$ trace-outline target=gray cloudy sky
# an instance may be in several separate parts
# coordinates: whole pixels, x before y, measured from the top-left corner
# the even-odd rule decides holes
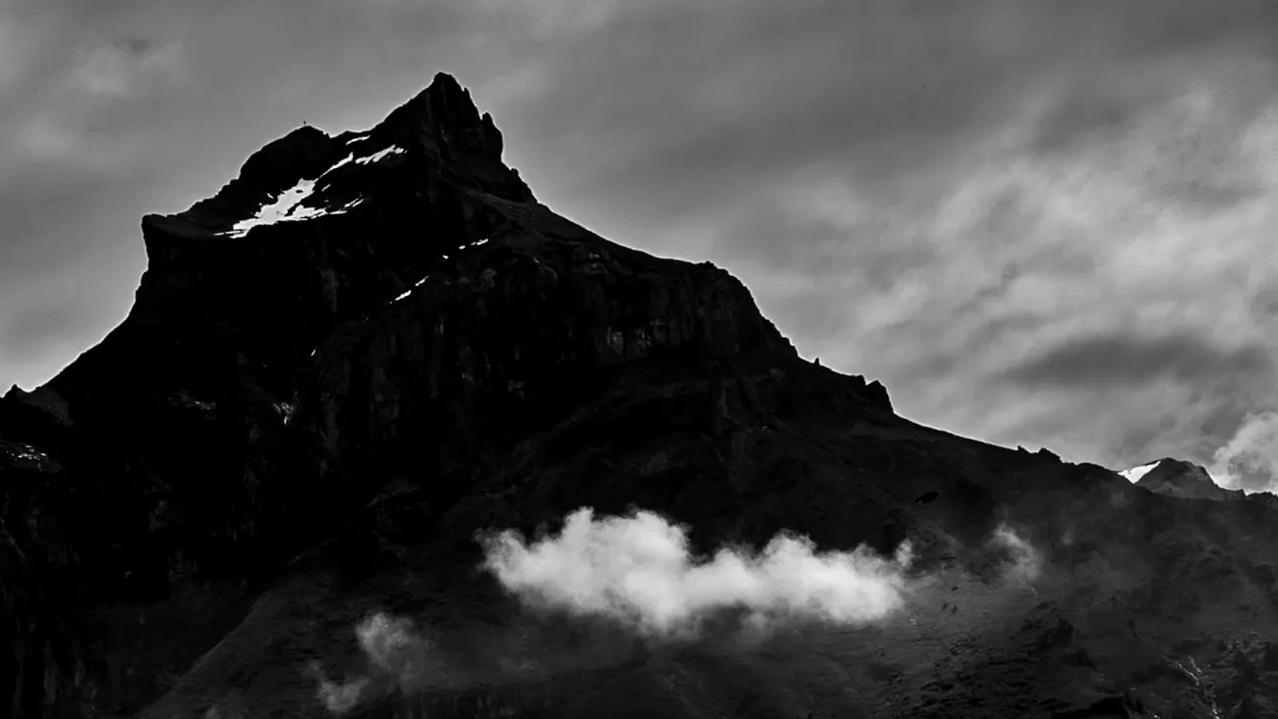
[[[1068,459],[1126,466],[1167,454],[1196,459],[1254,488],[1267,482],[1278,447],[1278,332],[1278,4],[1270,0],[758,0],[525,0],[273,0],[0,0],[0,383],[38,384],[100,337],[126,313],[144,260],[138,220],[145,211],[176,211],[217,190],[254,149],[306,121],[332,131],[369,126],[444,69],[456,75],[505,132],[508,158],[546,204],[619,242],[662,254],[713,261],[737,273],[805,356],[885,381],[901,413],[922,422],[1005,444],[1046,445]]]

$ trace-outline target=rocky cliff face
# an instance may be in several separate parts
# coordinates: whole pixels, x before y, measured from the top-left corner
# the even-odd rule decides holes
[[[542,207],[501,157],[502,136],[454,79],[442,76],[371,130],[330,135],[304,127],[262,148],[219,193],[179,214],[143,218],[149,264],[125,323],[42,388],[5,394],[0,411],[0,703],[11,715],[323,716],[314,678],[349,666],[349,628],[366,612],[385,607],[438,627],[447,685],[363,698],[348,710],[387,716],[446,706],[482,706],[494,716],[708,716],[721,714],[879,716],[1115,715],[1262,702],[1273,679],[1265,643],[1231,628],[1242,611],[1251,627],[1275,627],[1274,512],[1249,502],[1208,509],[1140,491],[1105,469],[984,445],[897,418],[882,385],[808,364],[763,316],[742,284],[720,268],[652,257],[611,243]],[[475,531],[492,527],[534,529],[584,505],[607,513],[647,507],[688,524],[697,548],[761,543],[783,530],[805,533],[822,547],[893,549],[909,537],[931,587],[902,621],[861,635],[798,631],[757,652],[697,644],[602,660],[540,627],[475,573]],[[1022,586],[997,579],[989,541],[1010,522],[1035,546],[1035,580]],[[619,694],[586,691],[570,678],[604,675]],[[537,658],[532,674],[508,666],[521,653]],[[1192,655],[1201,674],[1176,672]]]

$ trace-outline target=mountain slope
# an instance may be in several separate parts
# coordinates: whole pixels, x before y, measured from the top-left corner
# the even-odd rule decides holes
[[[1227,490],[1217,485],[1204,467],[1191,463],[1165,457],[1157,462],[1140,476],[1136,484],[1149,490],[1170,496],[1198,499],[1208,499],[1220,501],[1232,501],[1244,499],[1245,495],[1241,490]]]
[[[1278,556],[1275,510],[1253,502],[1195,503],[1143,491],[1103,468],[981,444],[898,418],[882,385],[803,362],[735,278],[715,267],[652,257],[607,241],[544,208],[501,158],[501,135],[453,78],[443,75],[369,132],[331,135],[306,127],[262,148],[218,194],[179,214],[143,218],[148,264],[131,315],[103,341],[34,393],[12,390],[0,403],[0,609],[0,701],[17,715],[324,716],[339,694],[348,713],[387,716],[426,711],[432,716],[1204,716],[1263,716],[1278,684],[1278,578],[1267,557]],[[848,628],[798,622],[750,642],[731,630],[670,642],[640,636],[614,623],[529,610],[480,572],[479,530],[551,526],[582,505],[610,515],[646,507],[688,526],[695,549],[761,545],[783,530],[807,535],[821,548],[869,547],[890,554],[908,539],[916,555],[904,608],[881,622]],[[409,681],[370,669],[355,630],[381,613],[411,620],[425,646]]]

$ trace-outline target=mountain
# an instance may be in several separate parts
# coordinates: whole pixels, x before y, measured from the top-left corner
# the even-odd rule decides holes
[[[1219,501],[1232,501],[1245,499],[1246,494],[1241,490],[1228,490],[1216,484],[1204,466],[1166,457],[1154,462],[1120,472],[1125,477],[1139,486],[1164,495],[1194,499],[1207,499]]]
[[[1187,461],[1170,458],[1164,458],[1119,472],[1121,476],[1138,486],[1163,495],[1189,499],[1202,499],[1216,501],[1248,501],[1278,507],[1278,497],[1270,492],[1255,492],[1248,494],[1242,490],[1229,490],[1217,484],[1205,467]]]
[[[142,218],[148,263],[128,318],[43,387],[9,391],[0,402],[0,700],[10,716],[387,717],[412,716],[690,717],[1271,716],[1278,710],[1278,513],[1263,502],[1199,502],[1143,490],[1103,467],[989,445],[922,426],[896,415],[883,385],[803,361],[734,277],[718,267],[654,257],[610,242],[547,209],[502,158],[502,135],[453,78],[443,75],[369,131],[333,135],[305,126],[261,148],[220,192],[178,214]],[[693,553],[748,572],[764,565],[731,557],[784,546],[806,571],[749,592],[817,592],[771,616],[717,612],[687,633],[657,634],[614,612],[538,604],[492,571],[492,531],[551,539],[585,506],[600,516],[679,524]],[[850,566],[864,572],[850,592],[882,610],[851,614],[821,597]],[[591,565],[567,564],[549,588],[571,593]],[[650,580],[618,589],[665,603],[670,587]],[[702,596],[725,591],[726,580],[701,585]]]

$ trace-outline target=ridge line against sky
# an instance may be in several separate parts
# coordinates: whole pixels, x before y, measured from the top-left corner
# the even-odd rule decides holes
[[[1274,373],[1278,287],[1271,247],[1278,231],[1278,5],[1265,1],[1089,0],[860,1],[599,3],[458,1],[115,2],[0,0],[0,308],[0,382],[30,387],[48,378],[123,318],[145,261],[138,223],[146,212],[173,212],[215,192],[255,149],[306,121],[332,132],[368,127],[443,71],[455,74],[506,135],[506,157],[547,205],[620,243],[660,254],[711,260],[737,274],[805,357],[884,381],[902,415],[1006,445],[1048,446],[1067,459],[1127,467],[1169,454],[1211,465],[1233,485],[1260,489],[1278,472],[1278,401]]]

